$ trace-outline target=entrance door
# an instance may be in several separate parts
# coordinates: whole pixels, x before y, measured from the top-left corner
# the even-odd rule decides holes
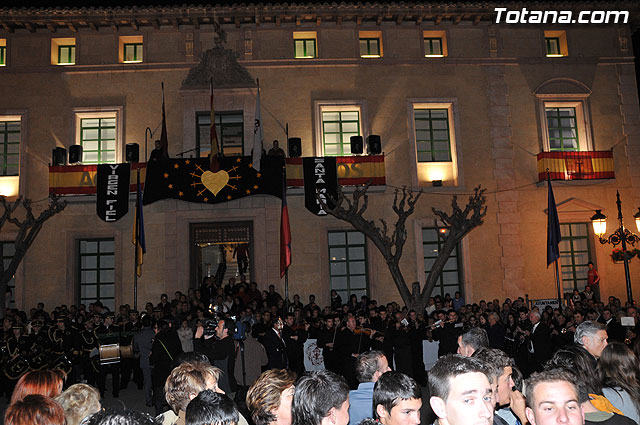
[[[206,277],[213,277],[217,282],[226,283],[233,276],[238,282],[243,275],[249,283],[252,279],[252,222],[218,222],[216,223],[195,223],[190,225],[191,252],[190,258],[192,259],[191,276],[192,287],[198,288]]]

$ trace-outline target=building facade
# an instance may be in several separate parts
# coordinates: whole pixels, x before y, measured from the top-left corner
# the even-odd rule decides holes
[[[0,9],[0,139],[2,143],[0,188],[9,198],[20,194],[43,204],[48,194],[52,148],[83,145],[81,164],[125,162],[125,145],[138,142],[142,159],[148,156],[160,127],[163,82],[170,157],[206,156],[209,144],[210,98],[207,75],[215,80],[216,126],[224,155],[252,155],[258,79],[266,151],[277,138],[286,152],[286,137],[300,137],[303,157],[351,156],[350,136],[380,136],[384,158],[384,184],[371,186],[367,217],[396,221],[391,207],[397,187],[425,191],[407,224],[408,236],[401,264],[406,280],[423,282],[442,242],[432,208],[448,210],[454,194],[462,205],[478,184],[487,189],[488,212],[483,225],[468,234],[451,257],[433,294],[462,292],[469,301],[507,297],[552,298],[556,295],[553,268],[546,268],[547,185],[542,181],[547,167],[552,173],[562,232],[560,268],[564,290],[584,289],[588,261],[594,262],[601,276],[601,293],[625,298],[624,268],[610,259],[612,245],[600,245],[589,220],[597,208],[610,217],[609,233],[616,217],[616,191],[620,192],[629,227],[640,196],[640,116],[631,36],[637,22],[638,5],[620,3],[616,9],[630,11],[607,24],[497,23],[495,5],[423,3],[279,5],[21,9]],[[197,287],[203,277],[217,273],[224,258],[226,279],[243,271],[264,290],[270,283],[285,291],[279,271],[280,198],[258,195],[213,205],[164,200],[144,207],[147,252],[138,286],[138,303],[158,300],[160,294]],[[111,306],[133,302],[134,248],[131,242],[134,195],[128,216],[112,224],[97,218],[95,194],[69,195],[67,209],[47,223],[16,274],[13,303],[24,310],[41,301],[51,305],[99,300]],[[291,223],[293,262],[289,270],[289,294],[316,294],[320,304],[328,303],[331,288],[343,296],[366,294],[380,301],[401,301],[382,257],[374,246],[344,221],[311,214],[305,207],[302,187],[291,187],[287,199]],[[4,260],[12,254],[10,227],[1,233]],[[640,264],[631,261],[633,290],[640,292]],[[566,7],[576,13],[593,5],[572,4]],[[340,173],[356,173],[358,167],[345,167]],[[87,173],[82,185],[95,185]],[[236,260],[246,254],[246,264]]]

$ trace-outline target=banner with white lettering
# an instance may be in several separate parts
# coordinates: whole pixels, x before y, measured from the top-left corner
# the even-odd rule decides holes
[[[303,167],[305,198],[305,207],[315,215],[324,216],[328,214],[322,207],[316,195],[317,192],[320,198],[324,199],[329,207],[333,207],[327,196],[337,197],[337,186],[338,182],[336,162],[336,157],[305,157],[303,160]]]
[[[127,214],[129,205],[128,199],[129,195],[130,163],[123,163],[121,164],[99,164],[97,170],[96,187],[97,191],[96,210],[98,216],[104,221],[109,222],[113,222],[118,220]]]

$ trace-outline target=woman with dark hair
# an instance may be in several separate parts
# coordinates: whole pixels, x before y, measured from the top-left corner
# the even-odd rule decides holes
[[[11,397],[10,404],[14,404],[28,395],[37,394],[53,398],[61,394],[66,374],[60,370],[57,369],[53,370],[39,370],[31,371],[21,376],[15,387]]]
[[[617,408],[624,413],[624,415],[632,419],[637,423],[640,423],[640,372],[639,363],[633,352],[623,343],[612,341],[604,348],[598,364],[599,377],[602,383],[604,396]]]
[[[4,425],[32,425],[36,424],[59,425],[65,425],[65,416],[63,408],[55,401],[51,398],[38,394],[30,394],[10,405],[7,409],[4,416]]]

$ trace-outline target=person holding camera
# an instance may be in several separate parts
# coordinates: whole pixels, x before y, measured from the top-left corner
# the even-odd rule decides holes
[[[214,321],[208,321],[206,331],[202,325],[198,325],[195,336],[194,345],[195,351],[204,353],[208,358],[211,364],[222,370],[218,383],[219,388],[231,397],[238,387],[234,376],[235,364],[235,345],[232,337],[235,332],[235,321],[231,319],[222,319],[217,321],[217,326],[213,328]]]

